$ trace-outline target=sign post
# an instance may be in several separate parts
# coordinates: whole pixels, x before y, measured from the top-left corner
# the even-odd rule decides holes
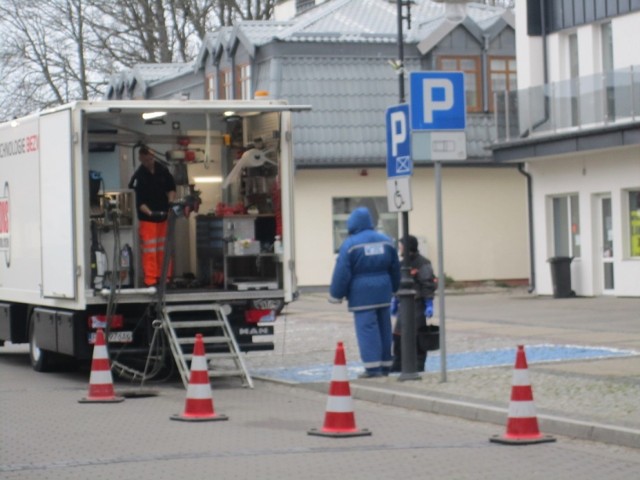
[[[447,376],[446,353],[445,304],[444,296],[445,280],[443,246],[442,201],[442,182],[441,165],[442,161],[457,161],[466,159],[466,105],[463,72],[451,72],[430,71],[426,72],[411,72],[410,77],[411,98],[410,112],[412,136],[411,143],[412,148],[411,155],[414,160],[435,161],[438,258],[438,300],[441,367],[441,381],[446,382]]]
[[[402,212],[403,218],[404,242],[405,248],[408,235],[408,212],[412,209],[411,186],[410,182],[413,171],[413,166],[411,156],[411,139],[409,105],[401,104],[387,109],[386,115],[387,147],[387,198],[389,211]],[[420,380],[420,375],[416,372],[417,354],[416,333],[414,311],[415,307],[414,300],[415,295],[413,282],[409,274],[408,256],[403,263],[400,288],[397,293],[400,305],[398,321],[401,325],[401,358],[402,372],[397,380]]]

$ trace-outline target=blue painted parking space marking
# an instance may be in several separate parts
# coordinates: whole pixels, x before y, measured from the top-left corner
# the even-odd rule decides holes
[[[541,345],[524,346],[528,364],[623,357],[640,355],[638,351],[630,350],[572,345],[554,345],[545,344]],[[469,352],[455,353],[447,355],[447,367],[448,371],[505,366],[511,366],[515,365],[516,347]],[[333,365],[330,363],[305,366],[257,369],[252,371],[253,375],[298,383],[327,382],[331,380]],[[430,352],[427,359],[426,372],[436,372],[440,370],[440,357],[439,352]],[[355,379],[363,370],[361,363],[357,362],[347,362],[347,368],[350,379]]]

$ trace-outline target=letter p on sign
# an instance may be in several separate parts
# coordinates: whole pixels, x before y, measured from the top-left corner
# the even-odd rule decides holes
[[[391,131],[391,141],[392,155],[396,158],[398,155],[398,145],[402,144],[407,140],[408,130],[406,115],[401,111],[397,111],[390,114]]]
[[[433,78],[431,79],[423,79],[423,89],[424,95],[423,100],[424,104],[423,111],[424,113],[423,122],[430,124],[434,122],[433,111],[447,111],[451,109],[454,103],[453,84],[450,79],[442,78]]]

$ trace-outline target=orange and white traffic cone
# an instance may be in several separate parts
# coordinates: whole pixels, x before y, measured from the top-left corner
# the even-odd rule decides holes
[[[116,396],[114,390],[109,359],[105,341],[104,333],[102,329],[97,329],[93,352],[89,385],[88,396],[78,401],[80,403],[114,403],[123,401],[125,397]]]
[[[539,432],[536,410],[534,403],[532,390],[529,379],[527,362],[524,347],[519,344],[516,357],[515,368],[513,373],[512,388],[506,431],[503,436],[494,436],[490,438],[490,442],[512,445],[523,445],[550,442],[555,442],[555,438],[548,435],[543,435]]]
[[[338,342],[336,351],[335,358],[326,410],[324,425],[320,430],[313,428],[308,431],[309,435],[325,436],[330,437],[347,437],[371,435],[370,431],[366,429],[359,429],[356,427],[347,369],[344,348],[342,342]]]
[[[202,334],[196,334],[193,354],[191,364],[190,377],[187,392],[184,412],[179,415],[177,414],[170,417],[173,420],[194,422],[229,420],[227,416],[215,413],[214,408],[211,388],[207,366],[203,341]]]

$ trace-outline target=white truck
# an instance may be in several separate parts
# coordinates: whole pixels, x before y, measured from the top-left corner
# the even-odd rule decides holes
[[[215,341],[221,330],[220,324],[205,323],[203,311],[211,308],[229,324],[238,351],[273,350],[273,317],[297,296],[295,272],[292,189],[294,163],[292,151],[292,112],[310,108],[274,100],[220,101],[176,100],[140,100],[136,101],[80,101],[0,124],[0,342],[29,343],[32,367],[39,371],[54,369],[70,360],[90,360],[96,329],[104,328],[114,364],[134,376],[160,370],[177,360],[170,350],[180,347],[188,358],[189,339],[196,331],[213,340],[206,344],[207,352],[226,351],[230,345]],[[143,286],[135,195],[128,183],[138,165],[137,150],[144,144],[173,172],[178,192],[169,216],[173,276],[158,288]],[[158,332],[170,317],[182,316],[192,322],[181,329],[169,329],[157,340]]]

